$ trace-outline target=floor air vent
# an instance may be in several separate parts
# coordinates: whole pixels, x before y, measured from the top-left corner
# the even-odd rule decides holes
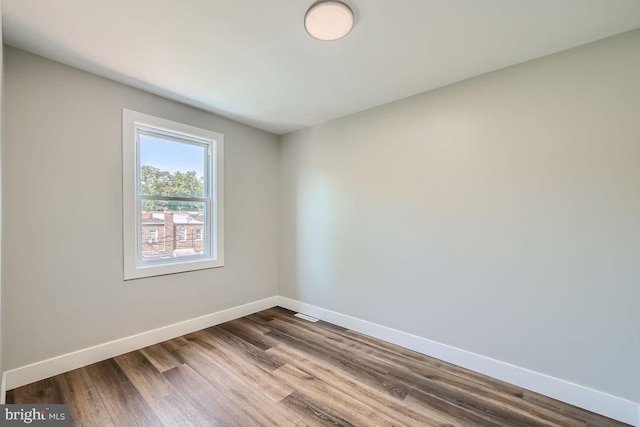
[[[319,319],[313,317],[302,313],[297,313],[293,316],[312,322],[317,322]]]

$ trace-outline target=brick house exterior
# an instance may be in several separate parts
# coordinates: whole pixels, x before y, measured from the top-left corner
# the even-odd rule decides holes
[[[142,233],[142,259],[153,259],[179,256],[181,252],[188,252],[190,248],[196,253],[202,253],[204,246],[204,219],[202,213],[192,212],[157,211],[142,213],[141,229]]]

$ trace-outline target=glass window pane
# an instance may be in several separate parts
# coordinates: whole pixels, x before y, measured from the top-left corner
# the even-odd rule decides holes
[[[184,257],[208,255],[208,245],[206,233],[198,232],[206,227],[206,204],[202,202],[158,201],[143,200],[142,205],[140,233],[140,260],[142,264],[160,260],[169,261]],[[153,209],[148,208],[153,205]]]
[[[140,134],[140,194],[176,197],[205,197],[204,177],[207,154],[206,147],[187,143],[183,143],[144,134]]]
[[[211,268],[222,267],[224,263],[223,243],[224,239],[222,187],[222,167],[224,163],[224,135],[216,132],[129,110],[123,108],[123,222],[124,258],[123,263],[125,280]]]

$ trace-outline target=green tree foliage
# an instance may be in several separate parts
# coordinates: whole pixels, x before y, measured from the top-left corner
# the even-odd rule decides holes
[[[179,197],[204,197],[204,177],[198,177],[195,171],[189,171],[185,172],[177,171],[172,173],[147,165],[140,166],[140,185],[141,194],[145,195]],[[204,203],[192,202],[166,201],[144,200],[142,208],[147,211],[158,211],[166,209],[174,211],[202,211],[204,207]]]

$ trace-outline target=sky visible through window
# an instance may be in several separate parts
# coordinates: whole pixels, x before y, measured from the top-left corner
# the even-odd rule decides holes
[[[194,145],[174,142],[146,135],[140,135],[140,166],[148,165],[159,169],[163,171],[174,172],[179,171],[184,172],[191,171],[195,171],[198,177],[204,176],[204,148]]]

